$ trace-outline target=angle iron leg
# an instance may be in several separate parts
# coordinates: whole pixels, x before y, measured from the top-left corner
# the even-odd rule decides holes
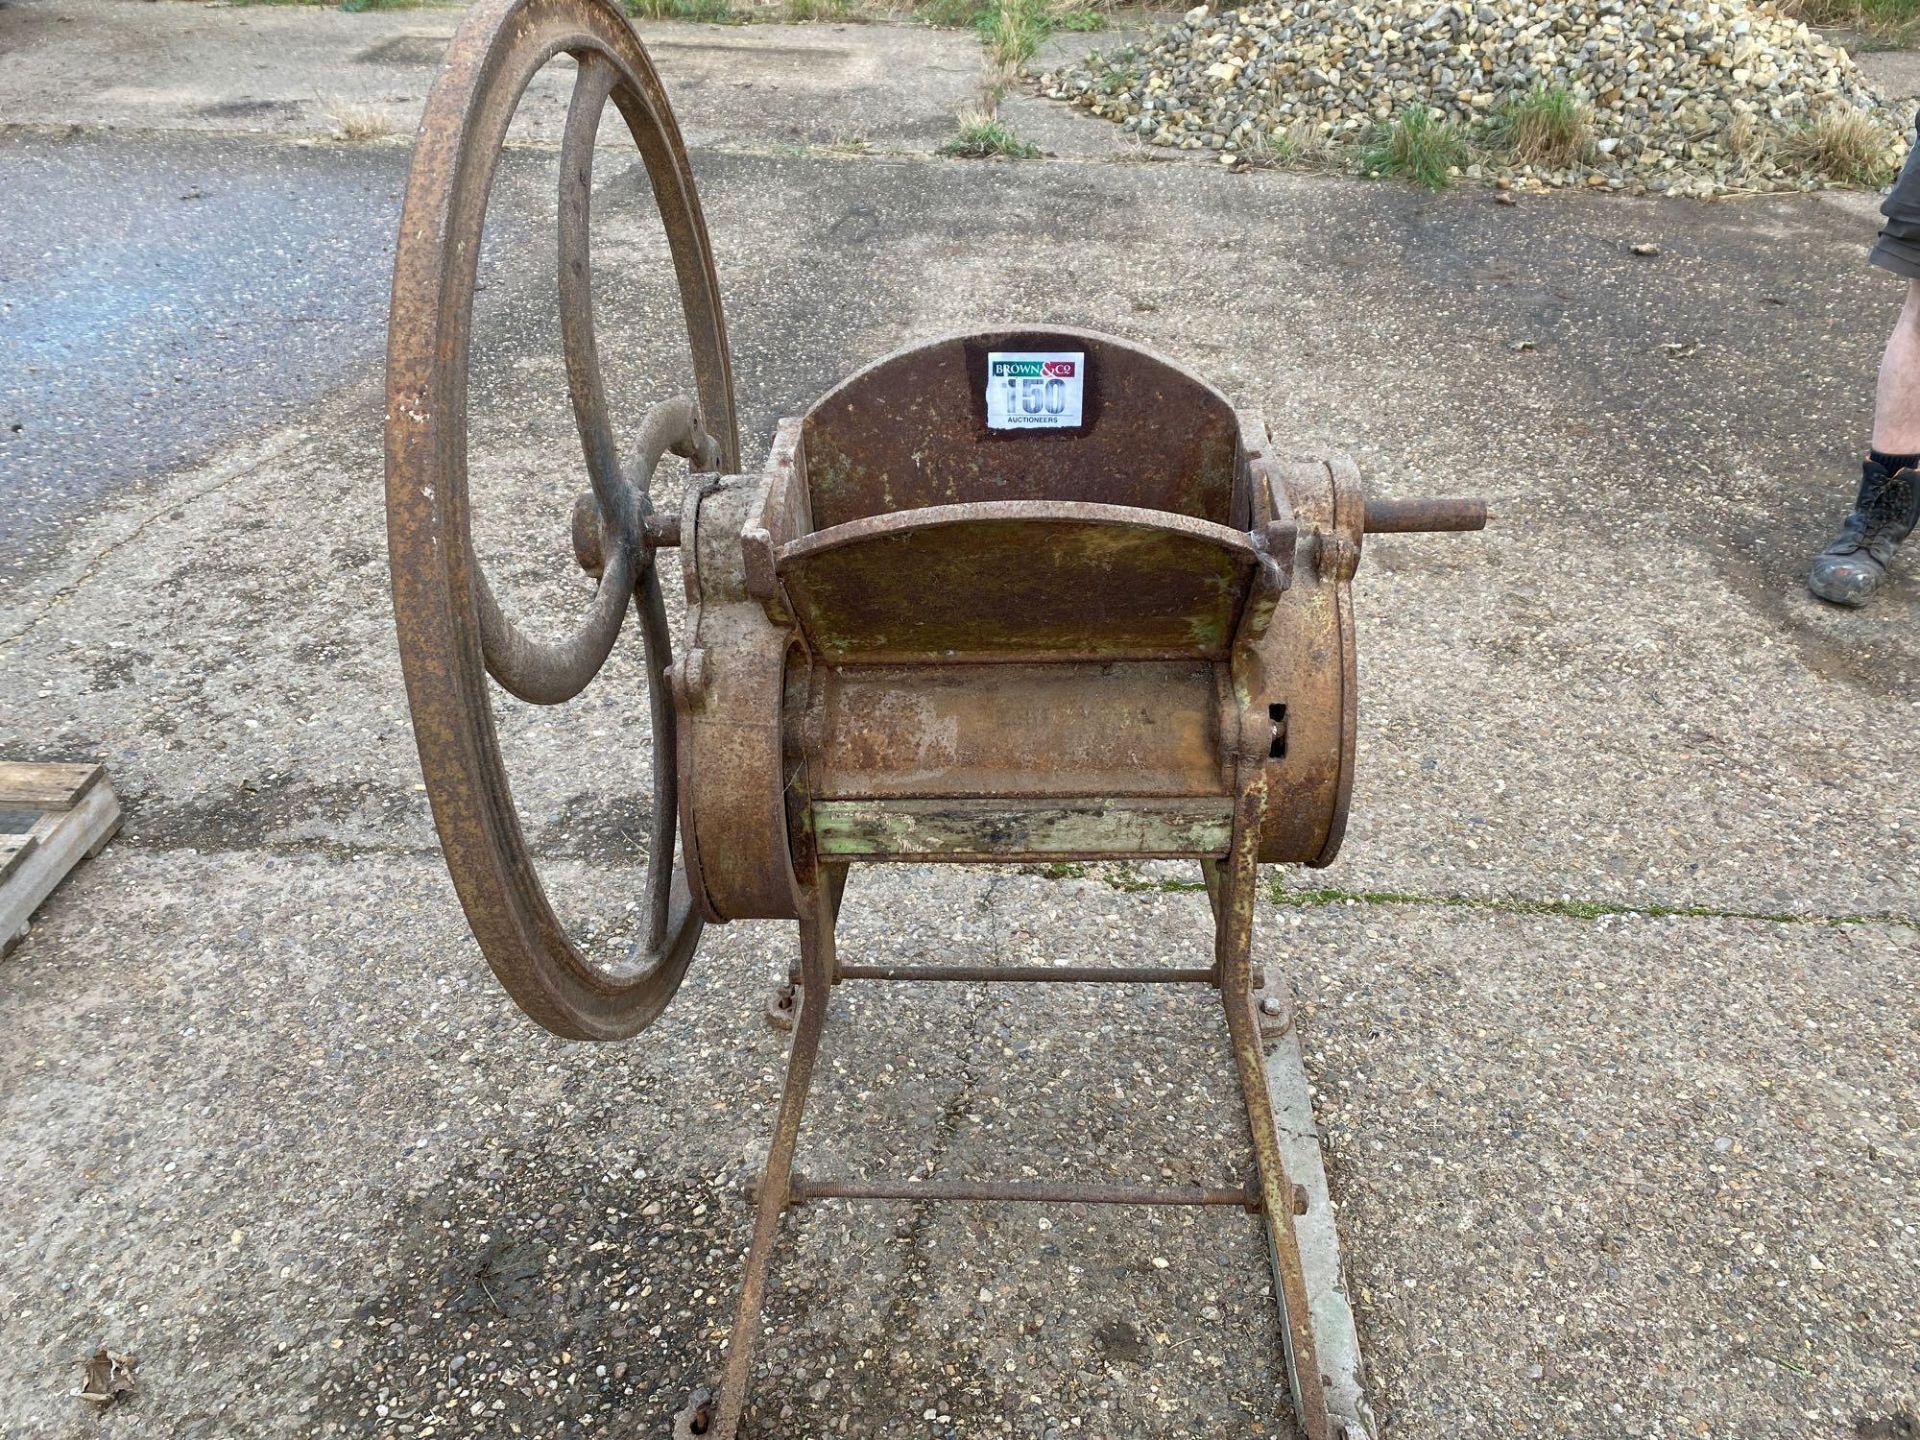
[[[1224,894],[1223,861],[1213,858],[1205,858],[1200,861],[1200,867],[1215,925],[1215,951],[1212,963],[1212,985],[1217,989],[1221,987],[1222,969],[1220,938],[1222,933]]]
[[[777,1030],[790,1031],[793,1027],[795,1015],[800,1003],[805,977],[800,964],[789,964],[785,980],[774,988],[765,1002],[764,1011],[768,1023]],[[846,862],[821,864],[819,869],[825,880],[825,891],[831,911],[837,919],[850,867]],[[837,985],[841,977],[836,950],[829,958],[828,974],[831,981]]]
[[[1216,953],[1230,1042],[1247,1110],[1262,1199],[1296,1418],[1307,1440],[1341,1440],[1331,1426],[1325,1388],[1318,1361],[1313,1318],[1294,1227],[1295,1193],[1280,1152],[1251,985],[1251,943],[1257,884],[1257,844],[1265,795],[1263,782],[1255,781],[1244,793],[1236,811],[1231,851],[1211,891],[1216,895]]]
[[[802,982],[783,1096],[766,1167],[759,1189],[752,1237],[744,1268],[739,1303],[731,1333],[715,1418],[707,1434],[714,1440],[734,1440],[744,1409],[755,1341],[781,1215],[789,1204],[793,1160],[832,989],[831,980],[835,962],[834,931],[845,867],[840,867],[839,884],[832,877],[813,890],[800,923]]]

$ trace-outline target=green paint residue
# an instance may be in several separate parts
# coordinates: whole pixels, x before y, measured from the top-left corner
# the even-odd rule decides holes
[[[1699,905],[1632,904],[1584,899],[1540,899],[1517,896],[1472,896],[1377,890],[1350,890],[1330,887],[1307,890],[1292,889],[1276,878],[1269,887],[1269,901],[1281,909],[1304,909],[1333,905],[1414,906],[1584,920],[1612,917],[1725,919],[1783,924],[1832,926],[1887,924],[1920,928],[1920,917],[1893,912],[1827,914],[1784,911],[1755,911]],[[1204,882],[1149,878],[1126,866],[1114,866],[1092,873],[1085,865],[1057,864],[1030,868],[1029,872],[1054,880],[1093,878],[1123,893],[1184,893],[1205,891]]]
[[[1350,904],[1420,906],[1588,920],[1617,916],[1649,918],[1703,918],[1836,926],[1882,923],[1912,926],[1920,923],[1915,917],[1892,913],[1826,915],[1817,913],[1751,911],[1708,906],[1651,903],[1636,905],[1605,901],[1577,899],[1548,900],[1514,896],[1473,896],[1329,888],[1294,891],[1276,879],[1270,887],[1270,900],[1281,908],[1310,908],[1323,905]]]

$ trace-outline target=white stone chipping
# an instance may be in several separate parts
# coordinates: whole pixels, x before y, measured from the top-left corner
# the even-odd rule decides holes
[[[1885,166],[1902,160],[1913,106],[1884,102],[1844,50],[1771,4],[1739,0],[1575,0],[1545,4],[1498,0],[1265,0],[1234,10],[1198,6],[1136,48],[1093,57],[1042,77],[1041,91],[1117,121],[1149,143],[1248,156],[1309,145],[1354,146],[1414,105],[1456,125],[1477,151],[1471,171],[1537,182],[1700,195],[1814,187],[1834,180],[1796,155],[1795,136],[1840,115],[1860,115]],[[1537,174],[1501,155],[1498,123],[1504,105],[1532,91],[1558,88],[1588,110],[1592,144],[1580,163]]]

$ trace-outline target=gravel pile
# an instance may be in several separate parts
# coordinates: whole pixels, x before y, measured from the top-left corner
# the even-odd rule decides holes
[[[1457,126],[1478,152],[1462,170],[1471,177],[1513,175],[1528,183],[1697,194],[1811,187],[1835,179],[1871,183],[1904,156],[1906,119],[1877,95],[1847,54],[1771,4],[1748,5],[1740,0],[1451,0],[1266,0],[1231,11],[1200,5],[1135,48],[1044,75],[1041,91],[1121,123],[1149,143],[1241,155],[1358,143],[1413,105]],[[1585,153],[1570,163],[1530,166],[1502,151],[1502,109],[1517,97],[1556,87],[1571,93],[1588,114]],[[1835,148],[1871,158],[1866,167],[1832,165]]]

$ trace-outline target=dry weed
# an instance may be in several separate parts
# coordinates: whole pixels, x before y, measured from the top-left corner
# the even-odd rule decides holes
[[[394,133],[395,127],[387,113],[376,105],[366,102],[339,102],[328,111],[328,117],[333,123],[332,138],[345,143],[365,143],[385,139]]]

